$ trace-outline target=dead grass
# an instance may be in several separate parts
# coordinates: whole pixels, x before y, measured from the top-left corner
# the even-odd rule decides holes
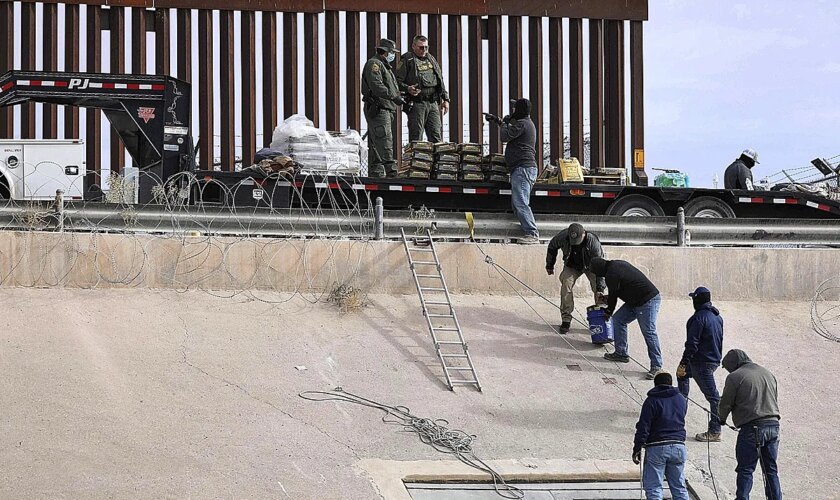
[[[335,284],[326,301],[337,305],[341,313],[347,313],[359,311],[365,306],[364,295],[360,289],[344,284]]]

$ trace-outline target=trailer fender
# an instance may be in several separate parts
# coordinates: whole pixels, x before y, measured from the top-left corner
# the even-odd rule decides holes
[[[629,216],[664,216],[665,213],[662,207],[653,199],[647,196],[636,194],[631,194],[620,197],[607,208],[606,215]]]
[[[708,196],[703,196],[693,199],[684,205],[685,217],[716,218],[736,218],[734,210],[726,203],[716,198]]]

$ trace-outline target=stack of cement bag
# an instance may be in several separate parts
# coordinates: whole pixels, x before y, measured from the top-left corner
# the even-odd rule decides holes
[[[272,139],[271,147],[290,157],[301,166],[301,174],[340,175],[359,175],[361,171],[362,159],[368,155],[360,135],[355,130],[347,130],[343,132],[329,132],[315,128],[313,123],[303,115],[296,114],[289,117],[275,129]]]
[[[459,180],[469,182],[480,182],[485,180],[484,174],[482,170],[482,145],[473,143],[463,143],[458,145],[457,151],[460,155],[460,171]]]
[[[402,159],[398,171],[400,177],[420,179],[428,179],[432,178],[434,163],[434,146],[431,142],[421,141],[412,141],[404,147]]]
[[[458,175],[460,168],[460,156],[457,151],[457,144],[448,142],[440,142],[435,144],[434,148],[435,158],[435,179],[442,180],[454,181],[458,180]]]
[[[510,181],[509,171],[506,165],[504,155],[499,153],[494,153],[484,156],[482,164],[482,170],[485,177],[485,181],[490,182],[498,182],[509,183]]]

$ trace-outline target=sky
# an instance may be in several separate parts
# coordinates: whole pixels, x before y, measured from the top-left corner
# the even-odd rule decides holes
[[[807,166],[812,158],[840,156],[840,0],[773,0],[742,2],[727,0],[650,0],[649,18],[644,27],[646,163],[651,179],[656,173],[651,168],[679,169],[689,175],[693,186],[711,187],[716,173],[721,182],[724,169],[747,147],[758,150],[761,163],[755,171],[756,180],[788,169]],[[528,46],[528,22],[523,23],[523,85],[527,89],[531,52]],[[262,95],[261,32],[257,32],[256,94]],[[568,57],[564,57],[565,123],[569,120]],[[108,160],[109,124],[103,119],[103,160]],[[468,76],[473,69],[464,57],[464,99],[469,99]],[[544,19],[543,64],[548,68],[548,25]],[[282,37],[278,37],[279,79],[284,78]],[[149,68],[153,68],[154,35],[147,33]],[[588,127],[588,74],[585,74],[584,111]],[[325,59],[320,58],[321,92],[325,95]],[[235,53],[239,53],[239,13],[235,15]],[[178,57],[173,26],[171,62],[174,68]],[[216,93],[216,134],[220,131],[219,111],[221,95]],[[445,81],[449,81],[446,50],[441,58]],[[411,45],[405,31],[398,45],[405,51]],[[194,133],[197,129],[197,92],[193,97]],[[303,64],[303,30],[299,29],[299,59]],[[213,64],[216,89],[221,79],[219,64]],[[107,53],[110,35],[103,31],[103,53]],[[372,45],[362,29],[360,42],[363,48]],[[627,129],[629,134],[629,73],[625,82],[628,100]],[[568,21],[564,20],[564,46],[568,48]],[[85,37],[81,38],[82,65],[85,69]],[[509,97],[506,70],[502,102]],[[241,101],[238,77],[235,83],[235,102]],[[340,40],[345,40],[343,12],[340,19]],[[237,129],[236,153],[241,155],[241,138]],[[484,78],[484,94],[489,96],[489,77]],[[346,89],[346,74],[340,74],[341,89]],[[109,71],[108,57],[103,57],[102,70]],[[198,64],[193,64],[193,81],[198,79]],[[193,47],[198,47],[197,30],[193,29]],[[584,23],[584,44],[588,38],[588,23]],[[627,163],[633,160],[627,139]],[[508,67],[506,47],[503,51],[503,66]],[[449,44],[446,26],[443,39],[444,48]],[[325,122],[325,105],[321,105],[321,123]],[[63,16],[59,17],[58,29],[63,34]],[[42,7],[38,3],[37,16],[40,26]],[[300,109],[304,109],[302,91],[298,97]],[[343,47],[339,57],[344,68],[345,54]],[[262,131],[262,117],[257,115],[258,130]],[[63,51],[59,51],[59,67],[63,67]],[[588,68],[588,52],[584,52],[584,68]],[[16,32],[16,46],[20,46],[21,33]],[[39,46],[37,68],[41,67],[41,50]],[[130,26],[131,12],[126,12],[126,24]],[[346,123],[346,110],[341,110],[342,123]],[[130,52],[130,36],[126,39],[126,52]],[[237,60],[234,74],[239,74],[241,65]],[[383,15],[381,27],[384,34],[387,29]],[[235,114],[237,124],[242,114],[238,108]],[[285,116],[280,99],[278,114]],[[219,48],[217,43],[213,49],[217,61]],[[257,26],[261,25],[261,13],[257,13]],[[427,30],[427,19],[423,16],[423,30]],[[629,48],[629,28],[624,42]],[[501,31],[507,37],[506,20]],[[87,17],[82,7],[82,26]],[[324,34],[323,15],[319,32]],[[466,52],[467,35],[462,40]],[[277,26],[284,28],[281,16]],[[194,11],[193,26],[198,26]],[[624,61],[629,69],[629,54]],[[549,110],[546,98],[546,122]],[[60,135],[64,125],[59,121]]]
[[[722,181],[722,171],[747,146],[759,151],[761,164],[753,171],[756,179],[791,168],[807,166],[812,158],[840,156],[840,0],[773,0],[742,2],[728,0],[650,0],[649,20],[644,27],[646,154],[647,167],[674,168],[687,172],[694,186],[710,186],[716,172]]]

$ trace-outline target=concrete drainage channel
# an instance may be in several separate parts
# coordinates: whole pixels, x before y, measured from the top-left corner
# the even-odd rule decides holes
[[[626,482],[622,481],[606,482],[569,482],[547,483],[508,483],[516,487],[523,493],[522,500],[634,500],[642,497],[639,482]],[[412,500],[496,500],[509,497],[497,493],[493,484],[460,483],[405,483]],[[663,499],[668,500],[673,498],[665,487]],[[692,500],[698,497],[691,495]]]

